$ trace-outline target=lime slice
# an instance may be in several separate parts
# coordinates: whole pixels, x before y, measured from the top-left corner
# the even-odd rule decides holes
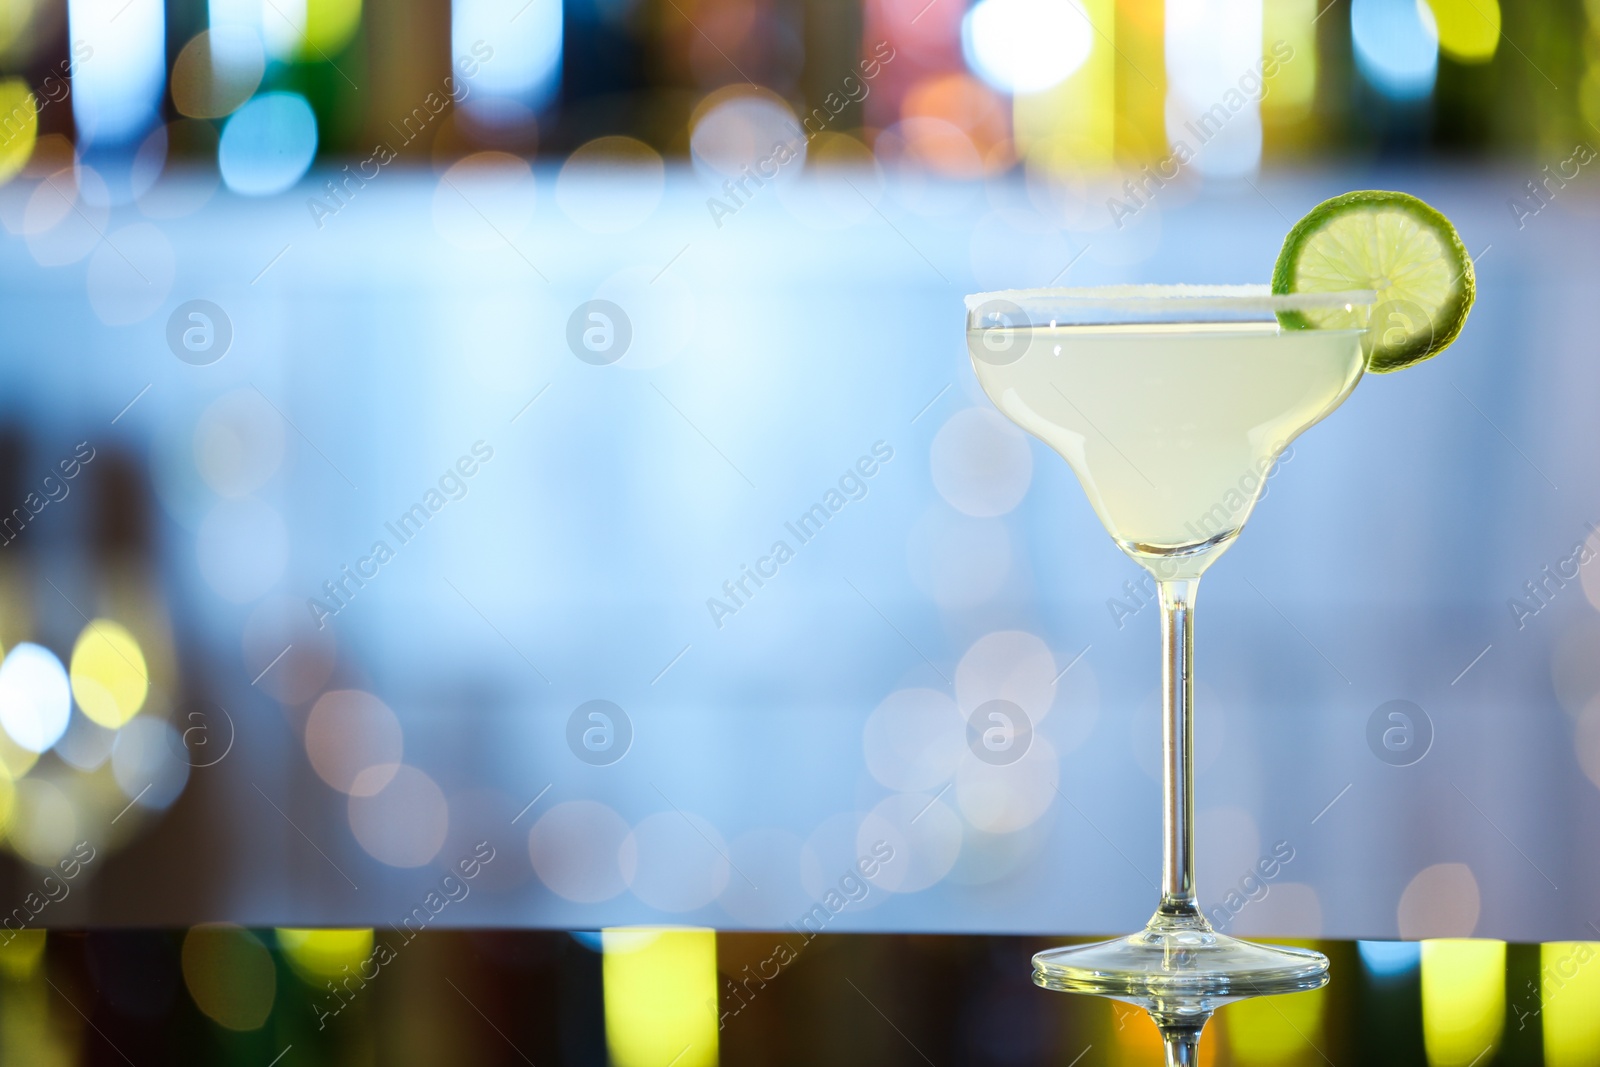
[[[1272,289],[1277,294],[1376,290],[1367,342],[1369,371],[1381,373],[1397,370],[1433,356],[1453,342],[1463,326],[1476,295],[1473,264],[1455,228],[1442,214],[1414,196],[1392,191],[1356,191],[1325,201],[1300,220],[1287,235],[1273,272]],[[1337,310],[1287,313],[1283,325],[1292,327],[1335,328],[1359,325],[1351,311]]]

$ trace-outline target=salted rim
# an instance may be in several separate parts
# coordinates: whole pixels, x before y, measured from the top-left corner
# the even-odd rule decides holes
[[[1163,305],[1190,310],[1218,310],[1274,312],[1375,305],[1378,296],[1374,290],[1273,294],[1269,285],[1140,285],[1092,286],[1002,290],[968,295],[964,298],[968,313],[994,301],[1006,301],[1026,312],[1047,312],[1053,308],[1121,310],[1144,310]]]

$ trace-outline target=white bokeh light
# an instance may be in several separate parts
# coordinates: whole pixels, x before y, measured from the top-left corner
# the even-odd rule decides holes
[[[1088,16],[1077,0],[982,0],[964,16],[961,29],[963,52],[971,70],[995,89],[1009,93],[1027,93],[1045,90],[1065,80],[1087,60],[1094,45],[1094,31]]]
[[[885,798],[862,821],[856,837],[858,856],[881,856],[884,846],[892,850],[892,856],[884,860],[873,885],[896,892],[915,894],[940,882],[954,867],[962,842],[961,819],[941,798],[934,794],[901,793]]]
[[[185,749],[175,729],[165,721],[147,716],[137,717],[118,731],[112,751],[113,776],[122,792],[130,801],[148,809],[161,810],[171,805],[182,792],[188,780],[189,763],[177,755]]]
[[[1011,512],[1022,500],[1031,484],[1033,471],[1032,455],[1027,436],[1015,424],[988,407],[971,407],[955,412],[937,432],[930,449],[930,472],[937,492],[956,510],[973,517],[993,517]]]
[[[951,697],[932,689],[904,689],[888,695],[869,716],[864,728],[863,747],[867,769],[880,784],[897,791],[935,790],[952,777],[965,751],[966,726]]]
[[[677,811],[655,813],[637,824],[618,849],[618,860],[624,878],[636,897],[651,907],[673,913],[693,911],[714,901],[729,883],[730,873],[726,844],[714,826],[698,816]]]
[[[70,711],[70,687],[67,674],[59,659],[50,650],[30,642],[23,642],[11,649],[0,666],[0,724],[13,741],[30,752],[41,753],[49,749],[65,732]]]
[[[595,801],[579,800],[556,804],[534,824],[529,833],[529,855],[534,872],[541,882],[554,893],[566,900],[583,904],[599,903],[616,897],[628,888],[618,860],[620,848],[631,832],[628,824],[613,808]]]

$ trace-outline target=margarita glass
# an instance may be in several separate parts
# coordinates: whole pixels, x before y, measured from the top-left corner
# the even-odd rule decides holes
[[[1119,547],[1158,581],[1163,649],[1163,867],[1160,903],[1143,931],[1111,941],[1049,950],[1034,956],[1035,981],[1050,988],[1133,997],[1268,993],[1321,983],[1328,959],[1314,951],[1248,943],[1213,931],[1197,905],[1192,838],[1192,638],[1195,597],[1201,573],[1233,543],[1258,499],[1272,463],[1290,442],[1337,407],[1360,380],[1365,366],[1365,328],[1310,328],[1313,321],[1365,322],[1376,297],[1371,291],[1273,295],[1266,286],[1125,286],[1100,288],[1018,290],[967,296],[969,353],[984,391],[1005,415],[1060,453],[1071,465],[1101,521]]]

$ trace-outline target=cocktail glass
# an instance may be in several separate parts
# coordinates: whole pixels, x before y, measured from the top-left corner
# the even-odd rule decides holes
[[[1201,574],[1234,542],[1259,497],[1269,470],[1285,446],[1343,402],[1363,374],[1365,325],[1376,295],[1369,291],[1275,296],[1264,286],[1123,286],[1102,288],[1018,290],[967,296],[969,349],[980,384],[1001,412],[1066,458],[1113,541],[1157,580],[1163,650],[1163,867],[1160,903],[1144,930],[1115,940],[1048,950],[1034,956],[1035,981],[1050,988],[1131,997],[1254,994],[1301,989],[1325,975],[1329,961],[1315,951],[1245,942],[1213,931],[1197,904],[1192,837],[1192,633],[1196,591]]]

